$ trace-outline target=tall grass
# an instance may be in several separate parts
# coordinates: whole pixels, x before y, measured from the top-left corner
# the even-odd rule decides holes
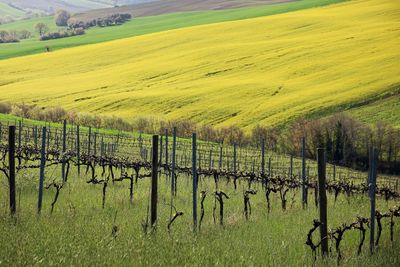
[[[289,192],[288,211],[281,211],[278,195],[272,195],[272,212],[267,214],[265,196],[259,185],[252,185],[258,191],[257,195],[251,197],[252,212],[250,221],[246,222],[243,213],[243,189],[248,183],[241,183],[238,190],[234,191],[232,183],[228,184],[222,179],[219,187],[231,197],[225,201],[225,226],[214,225],[212,216],[214,201],[212,197],[214,186],[212,179],[200,179],[199,190],[208,190],[208,195],[205,201],[205,215],[201,230],[197,235],[192,232],[191,193],[191,179],[184,176],[178,176],[178,194],[174,202],[177,209],[185,214],[174,222],[169,235],[166,228],[169,219],[170,207],[169,181],[164,175],[159,178],[158,215],[157,230],[151,234],[145,235],[142,230],[142,223],[146,216],[146,209],[149,199],[149,179],[140,180],[134,187],[134,203],[130,206],[129,199],[128,183],[109,184],[105,209],[101,208],[101,185],[85,184],[86,177],[79,178],[73,171],[67,184],[62,190],[59,200],[52,215],[50,215],[50,205],[54,192],[50,190],[45,190],[43,209],[41,217],[36,215],[37,187],[37,173],[29,171],[18,176],[17,190],[19,198],[18,213],[16,220],[10,219],[8,215],[7,187],[5,177],[1,176],[0,213],[0,262],[6,265],[47,265],[156,266],[209,266],[213,265],[230,266],[312,266],[311,250],[305,245],[306,235],[312,224],[312,220],[318,217],[318,211],[311,203],[305,211],[301,209],[300,192],[296,192],[292,203],[293,192]],[[389,229],[385,220],[379,248],[373,256],[368,255],[368,233],[361,256],[356,255],[359,238],[358,232],[346,233],[341,247],[344,256],[342,263],[347,266],[397,266],[400,261],[400,256],[397,252],[400,247],[400,223],[397,218],[395,228],[395,236],[393,244],[389,240]],[[333,196],[328,195],[328,227],[336,227],[346,222],[351,222],[359,215],[369,217],[369,198],[364,195],[353,196],[348,200],[344,195],[340,195],[336,204],[333,203]],[[334,254],[323,262],[319,257],[315,266],[336,266],[336,258]],[[390,201],[387,203],[380,199],[377,202],[377,209],[385,211],[399,202]],[[46,182],[59,175],[60,169],[48,168]],[[116,239],[111,236],[115,213],[117,213],[115,224],[118,228]],[[318,230],[315,237],[319,237]]]

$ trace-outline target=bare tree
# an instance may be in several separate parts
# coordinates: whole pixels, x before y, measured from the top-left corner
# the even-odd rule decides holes
[[[49,31],[49,27],[45,24],[41,22],[37,24],[36,24],[35,28],[36,32],[38,32],[40,36],[42,36]]]
[[[27,31],[29,30],[24,29],[18,32],[18,34],[19,38],[22,39],[27,39],[31,37],[32,36],[31,32]]]
[[[71,16],[70,13],[65,10],[61,10],[61,9],[57,11],[55,15],[55,21],[57,26],[66,26],[68,25],[68,21]]]

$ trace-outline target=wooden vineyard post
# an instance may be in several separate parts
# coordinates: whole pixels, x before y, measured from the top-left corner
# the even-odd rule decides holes
[[[47,152],[50,148],[50,139],[51,135],[50,124],[49,122],[47,137]]]
[[[155,227],[157,219],[157,209],[158,179],[158,135],[153,135],[152,142],[152,170],[151,191],[151,227]]]
[[[371,255],[373,253],[375,248],[374,241],[375,226],[376,204],[376,184],[377,168],[378,150],[376,149],[372,149],[371,147],[369,155],[370,166],[369,169],[369,193],[371,206],[370,219],[370,251]]]
[[[159,155],[159,165],[162,165],[163,155],[163,137],[161,134],[159,138],[160,139],[160,143],[159,148],[160,152]]]
[[[28,127],[27,129],[23,130],[25,129],[22,130],[24,134],[23,142],[26,147],[27,144],[29,140],[30,142],[30,132]]]
[[[91,153],[90,149],[91,151],[91,127],[89,127],[88,138],[88,148],[87,146],[88,152],[88,156],[90,156],[90,151]]]
[[[55,138],[55,146],[58,151],[59,147],[59,142],[58,129],[55,129],[55,134],[54,132]]]
[[[9,178],[10,208],[11,215],[14,216],[16,213],[16,198],[15,177],[15,135],[16,127],[14,126],[9,126],[8,150],[9,156]]]
[[[262,182],[262,186],[265,190],[266,181],[265,180],[265,142],[263,138],[261,146],[261,170]]]
[[[336,179],[336,166],[334,163],[333,168],[333,181],[337,180]]]
[[[41,152],[40,165],[39,189],[38,202],[38,213],[39,215],[41,213],[42,205],[43,187],[44,181],[44,176],[46,157],[46,153],[45,155],[46,147],[46,135],[47,131],[46,127],[43,127],[42,132]]]
[[[303,210],[307,205],[307,198],[306,179],[306,171],[305,152],[305,139],[303,136],[302,141],[301,155],[302,159],[302,197],[302,202]]]
[[[172,195],[175,195],[176,197],[177,190],[176,185],[177,187],[177,183],[175,175],[176,154],[176,140],[177,130],[175,126],[173,129],[173,138],[172,157],[172,162],[171,181],[171,189]]]
[[[223,152],[223,149],[222,144],[220,144],[219,159],[219,168],[220,172],[222,168]]]
[[[141,133],[140,131],[138,140],[139,144],[139,151],[141,159],[144,159],[143,149],[143,145],[142,132]]]
[[[33,129],[34,141],[35,149],[37,149],[38,142],[38,138],[37,127],[36,125]]]
[[[292,179],[293,177],[293,154],[291,154],[290,159],[290,165],[289,178]]]
[[[166,136],[165,140],[166,138],[165,143],[165,164],[168,169],[168,173],[169,171],[169,166],[168,162],[169,164],[168,153],[168,129],[166,129],[165,132],[165,138]]]
[[[67,129],[66,128],[67,124],[65,119],[63,122],[63,131],[62,148],[62,181],[64,182],[66,181],[65,172],[65,162],[66,144],[66,133]]]
[[[369,159],[368,166],[369,166],[367,180],[366,182],[369,187],[369,196],[371,193],[370,194],[371,186],[370,188],[371,180],[372,166],[373,162],[372,164],[373,158],[373,149],[374,148],[370,147],[368,152],[369,154],[369,156],[368,161]]]
[[[270,180],[272,175],[272,170],[271,161],[271,157],[269,157],[268,162],[268,178],[267,183],[268,185],[268,180]]]
[[[237,168],[236,170],[237,164],[237,154],[236,147],[236,143],[234,143],[233,150],[234,148],[233,154],[234,152],[234,163],[233,161],[234,165],[234,174],[236,174]]]
[[[325,153],[324,149],[319,148],[317,151],[318,173],[318,180],[319,202],[320,220],[321,224],[320,228],[321,242],[321,251],[323,256],[328,256],[328,241],[327,218],[327,208],[326,185],[326,164]]]
[[[197,154],[196,152],[197,148],[196,143],[196,133],[192,133],[192,167],[193,187],[192,193],[193,207],[193,231],[195,231],[196,233],[197,227],[197,173],[196,162],[197,162],[196,158]]]
[[[81,126],[77,125],[76,132],[76,138],[77,154],[77,166],[78,176],[80,176],[80,127]]]
[[[97,156],[97,132],[94,133],[93,150],[94,156]]]
[[[121,130],[120,129],[117,135],[117,138],[116,143],[113,147],[113,151],[112,149],[113,155],[114,155],[116,151],[117,151],[119,146],[120,134]]]
[[[201,152],[199,148],[198,153],[198,167],[200,171],[201,167],[201,162],[202,164],[201,159]]]
[[[70,128],[69,129],[68,134],[66,135],[70,136],[74,136],[72,135],[74,132],[74,124],[72,123]],[[75,146],[74,142],[69,142],[71,146],[70,145],[70,150],[73,151],[74,151],[75,148],[73,147]],[[68,147],[68,139],[67,141],[67,149]]]
[[[144,160],[147,161],[148,160],[149,152],[147,148],[145,148],[143,149],[144,155]]]
[[[18,149],[21,149],[22,142],[21,137],[22,139],[22,122],[23,121],[19,120],[18,129]]]
[[[104,138],[105,137],[101,136],[100,149],[100,157],[103,157],[105,153],[105,149]]]
[[[213,169],[212,168],[212,149],[210,149],[209,154],[209,170]]]

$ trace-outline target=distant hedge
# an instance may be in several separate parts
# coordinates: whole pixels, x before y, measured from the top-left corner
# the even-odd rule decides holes
[[[56,39],[74,36],[81,35],[85,34],[85,30],[82,28],[76,28],[74,29],[70,29],[68,30],[55,32],[47,33],[41,36],[40,39],[42,41],[47,40]]]
[[[106,17],[94,19],[86,22],[82,21],[69,20],[68,23],[68,27],[72,29],[81,28],[87,29],[88,28],[96,26],[103,27],[118,25],[120,25],[128,21],[132,18],[131,14],[120,13],[116,13]]]
[[[0,43],[8,43],[19,42],[19,40],[15,31],[9,31],[1,30],[0,33]]]

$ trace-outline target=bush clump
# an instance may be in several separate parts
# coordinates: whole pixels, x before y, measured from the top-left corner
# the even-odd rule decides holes
[[[0,33],[0,43],[12,43],[19,42],[19,40],[16,31],[11,31],[1,30]]]
[[[112,26],[116,25],[120,25],[128,21],[132,18],[131,14],[125,13],[118,13],[107,16],[108,17],[99,18],[88,21],[77,20],[71,19],[68,22],[68,27],[71,29],[83,28],[84,29],[97,26],[102,27]]]
[[[85,34],[85,30],[82,28],[75,28],[77,29],[72,29],[64,30],[56,32],[52,32],[43,34],[40,38],[41,41],[56,39],[81,35]]]

